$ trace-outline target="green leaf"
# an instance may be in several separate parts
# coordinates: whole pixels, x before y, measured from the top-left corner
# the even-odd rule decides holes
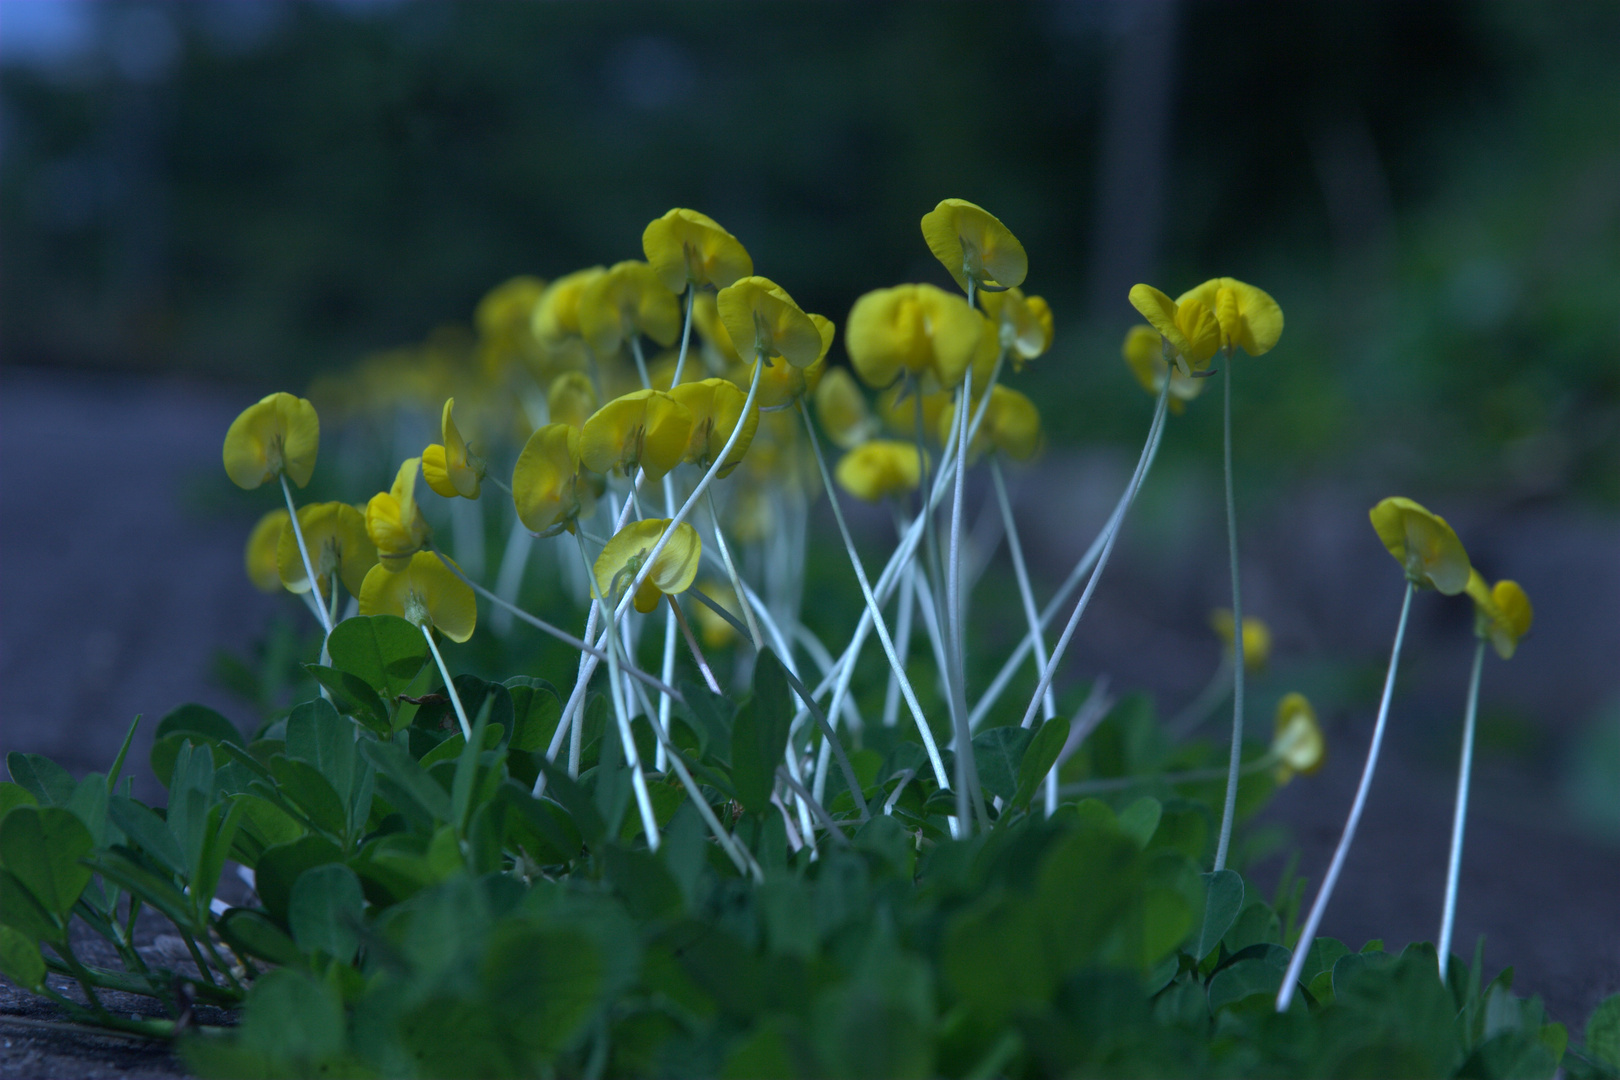
[[[1286,970],[1265,959],[1253,957],[1236,961],[1213,975],[1208,985],[1208,997],[1211,1013],[1235,1004],[1255,995],[1265,995],[1268,1002],[1276,997]]]
[[[1584,1038],[1585,1050],[1587,1054],[1620,1069],[1620,994],[1612,994],[1598,1004],[1588,1019],[1585,1028]]]
[[[1339,940],[1328,937],[1317,937],[1308,948],[1300,974],[1300,981],[1309,987],[1318,975],[1324,972],[1331,972],[1338,959],[1349,954],[1349,949]]]
[[[702,682],[686,679],[679,684],[684,701],[675,707],[685,717],[691,720],[691,728],[698,738],[700,756],[713,755],[723,764],[729,766],[733,724],[737,710],[728,699],[711,691]]]
[[[259,854],[268,847],[293,841],[305,833],[305,828],[281,807],[259,795],[245,794],[234,797],[234,804],[244,807],[242,826],[238,833],[234,857],[250,868],[256,865]]]
[[[193,922],[194,912],[188,900],[170,878],[132,849],[119,846],[102,853],[87,861],[93,871],[116,883],[168,917],[178,925],[195,929]]]
[[[607,878],[623,898],[633,917],[642,922],[677,917],[683,912],[684,900],[680,887],[658,857],[649,851],[625,848],[610,844],[601,849]]]
[[[14,751],[8,754],[6,760],[8,771],[13,781],[25,789],[44,807],[65,806],[71,798],[76,785],[68,772],[53,761],[40,755],[26,754]]]
[[[110,798],[108,807],[109,817],[134,845],[176,876],[185,877],[189,871],[185,856],[168,825],[156,812],[128,796],[115,795]]]
[[[403,747],[391,742],[367,740],[359,744],[361,752],[378,769],[378,792],[408,817],[415,817],[413,824],[432,830],[432,825],[450,820],[450,800],[445,790],[427,775]]]
[[[607,826],[589,794],[574,780],[567,775],[566,769],[541,757],[540,765],[547,778],[546,794],[555,800],[568,813],[586,845],[594,848],[607,833]]]
[[[428,645],[420,629],[405,619],[391,615],[349,617],[338,624],[327,639],[327,649],[333,667],[359,677],[385,701],[391,701],[406,691],[428,660]]]
[[[1017,789],[1012,799],[1012,804],[1016,809],[1028,806],[1043,781],[1054,765],[1068,739],[1070,731],[1070,719],[1059,715],[1043,723],[1033,736],[1019,763],[1017,778]]]
[[[363,922],[364,900],[359,879],[350,868],[338,862],[309,868],[298,877],[292,888],[288,904],[287,921],[295,942],[303,951],[324,954],[342,963],[350,963],[358,949]]]
[[[472,675],[463,674],[454,677],[453,684],[470,724],[485,705],[486,700],[490,703],[489,724],[500,726],[503,731],[513,731],[514,706],[511,694],[502,684],[487,681]],[[459,733],[462,729],[447,691],[441,700],[425,702],[419,707],[412,722],[415,727]]]
[[[458,755],[451,786],[451,821],[460,835],[465,833],[475,782],[489,724],[492,708],[497,699],[495,693],[487,693],[478,707],[472,726],[471,737]],[[493,686],[505,696],[509,706],[510,698],[503,687]]]
[[[1246,905],[1222,939],[1228,952],[1235,954],[1256,944],[1280,944],[1281,938],[1280,924],[1276,915],[1264,901],[1256,900]]]
[[[165,716],[154,733],[154,740],[178,733],[191,733],[201,735],[209,742],[230,742],[240,745],[245,745],[243,738],[232,722],[214,710],[198,704],[183,704]]]
[[[455,761],[460,757],[466,745],[465,739],[458,730],[449,736],[422,756],[417,763],[423,770],[431,772],[433,766],[442,761]],[[489,725],[484,732],[482,750],[493,750],[498,747],[505,733],[500,725]]]
[[[288,758],[304,762],[313,767],[327,780],[342,803],[348,804],[355,778],[356,734],[352,722],[341,717],[329,700],[317,699],[294,706],[287,719],[285,745],[285,753]],[[350,619],[340,626],[359,620]]]
[[[67,806],[81,821],[91,834],[93,843],[96,847],[102,846],[107,832],[107,812],[109,788],[105,777],[99,773],[91,773],[79,781]]]
[[[203,925],[207,920],[211,902],[217,889],[221,873],[247,809],[241,802],[235,801],[229,804],[218,804],[211,809],[208,816],[208,826],[197,865],[193,869],[190,884],[192,901],[198,915],[197,922]]]
[[[214,802],[214,771],[212,749],[208,742],[193,743],[190,733],[175,733],[175,737],[184,739],[177,753],[169,786],[170,796],[165,819],[168,828],[175,838],[184,858],[184,873],[188,874],[196,867],[203,845],[203,840],[208,824],[208,814]]]
[[[341,1000],[332,986],[301,971],[285,968],[268,973],[254,982],[245,1004],[240,1036],[244,1046],[265,1056],[268,1060],[295,1067],[286,1071],[294,1075],[318,1075],[317,1065],[342,1053],[345,1039],[345,1016]]]
[[[981,785],[986,793],[1007,800],[1012,799],[1017,792],[1020,763],[1033,737],[1031,730],[1013,726],[1002,726],[983,731],[972,739],[973,753]]]
[[[283,925],[287,923],[289,906],[294,885],[303,873],[313,867],[342,861],[342,852],[326,838],[310,834],[288,844],[276,845],[265,850],[261,856],[255,872],[256,888],[265,910],[273,920]]]
[[[486,999],[509,1036],[537,1056],[553,1055],[573,1042],[602,1001],[606,974],[602,954],[590,935],[570,926],[541,927],[519,920],[501,922],[491,934],[480,971]]]
[[[947,930],[940,961],[940,971],[968,1007],[992,1024],[1020,1005],[1045,1001],[1056,981],[1036,913],[1030,904],[1005,900],[977,905],[960,914]]]
[[[221,917],[217,925],[221,935],[236,953],[247,953],[282,966],[297,966],[304,964],[304,957],[295,943],[284,931],[259,912],[242,908],[232,908]]]
[[[1118,828],[1137,843],[1138,849],[1145,849],[1158,827],[1162,814],[1162,804],[1156,799],[1149,796],[1144,796],[1134,801],[1118,813]]]
[[[780,661],[767,649],[758,654],[753,681],[754,695],[738,712],[731,730],[731,773],[741,804],[751,813],[763,816],[770,808],[770,796],[775,784],[776,768],[784,759],[793,712],[791,691]]]
[[[106,786],[108,794],[112,793],[119,779],[131,745],[142,716],[137,714],[128,729],[125,737],[106,778]]]
[[[0,866],[0,924],[13,927],[31,940],[45,940],[56,942],[64,939],[64,927],[33,895],[13,873]]]
[[[1203,875],[1207,888],[1203,922],[1193,946],[1194,959],[1201,961],[1215,950],[1235,921],[1243,904],[1245,892],[1241,876],[1235,871],[1224,869],[1220,871]]]
[[[271,770],[283,794],[306,814],[314,824],[334,837],[344,838],[348,817],[345,804],[324,776],[312,766],[302,761],[279,756],[271,761]]]
[[[559,722],[562,704],[555,688],[546,680],[528,677],[513,677],[502,684],[507,690],[513,703],[513,721],[510,750],[527,753],[542,751],[547,748]]]
[[[548,800],[533,798],[527,789],[510,781],[501,784],[498,795],[514,813],[507,818],[507,844],[519,847],[542,866],[571,861],[581,853],[582,840],[579,832],[567,814],[559,805]]]
[[[76,815],[67,809],[18,807],[0,821],[0,862],[37,901],[44,910],[64,921],[93,875],[79,860],[90,854],[94,846],[90,833]]]
[[[17,783],[10,781],[0,782],[0,820],[16,806],[37,806],[38,802],[36,798],[28,789]]]
[[[340,713],[352,714],[364,725],[381,735],[389,735],[392,731],[390,712],[382,699],[368,682],[350,672],[315,664],[303,664],[304,668],[331,694],[332,702]]]
[[[37,992],[44,983],[46,968],[37,939],[8,925],[0,924],[0,972],[22,988]]]

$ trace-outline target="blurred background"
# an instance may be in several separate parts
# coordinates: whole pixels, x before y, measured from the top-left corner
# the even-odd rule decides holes
[[[639,257],[643,225],[674,205],[703,209],[743,240],[760,270],[839,324],[861,292],[905,280],[948,282],[919,237],[917,219],[944,196],[969,198],[1002,217],[1030,252],[1028,290],[1048,297],[1057,316],[1055,347],[1012,382],[1042,405],[1051,448],[1014,481],[1038,588],[1051,589],[1106,515],[1137,454],[1152,407],[1119,358],[1137,280],[1176,294],[1213,275],[1235,276],[1267,288],[1288,316],[1278,349],[1237,363],[1234,415],[1247,606],[1274,626],[1272,669],[1256,681],[1254,725],[1289,688],[1311,693],[1329,731],[1331,767],[1282,791],[1265,818],[1300,848],[1300,872],[1319,879],[1357,779],[1401,595],[1399,572],[1371,535],[1365,508],[1400,492],[1449,517],[1485,575],[1520,580],[1537,606],[1536,629],[1512,662],[1487,661],[1476,793],[1456,942],[1465,953],[1475,939],[1574,1024],[1620,975],[1620,341],[1620,6],[1610,2],[1358,4],[1200,2],[688,4],[2,0],[0,18],[0,749],[48,753],[79,772],[106,767],[131,717],[200,699],[249,724],[254,712],[220,682],[215,653],[249,657],[296,607],[252,592],[240,572],[245,530],[266,506],[230,489],[217,464],[224,427],[251,400],[468,324],[478,299],[502,280]],[[1172,424],[1156,470],[1074,649],[1070,672],[1153,693],[1168,716],[1197,694],[1219,659],[1207,611],[1228,601],[1216,386]],[[1349,939],[1435,937],[1472,621],[1466,601],[1419,597],[1389,744],[1361,839],[1324,930]],[[1015,634],[1017,612],[995,610],[985,634]]]

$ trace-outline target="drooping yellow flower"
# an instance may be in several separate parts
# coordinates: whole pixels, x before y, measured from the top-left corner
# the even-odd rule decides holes
[[[368,503],[365,512],[365,526],[383,567],[390,570],[401,570],[408,560],[427,545],[430,531],[415,498],[415,482],[420,466],[420,458],[410,458],[401,464],[390,492],[375,494]]]
[[[1209,280],[1183,294],[1176,302],[1179,306],[1194,303],[1213,312],[1220,328],[1220,345],[1224,348],[1242,347],[1250,356],[1260,356],[1276,345],[1284,326],[1283,314],[1273,298],[1261,289],[1235,279],[1223,277]]]
[[[244,551],[244,562],[247,575],[256,588],[266,593],[280,593],[283,588],[277,561],[277,548],[282,531],[286,529],[291,518],[285,509],[279,508],[266,513],[255,525],[251,532]]]
[[[1245,616],[1243,620],[1243,639],[1245,667],[1252,672],[1259,672],[1267,666],[1272,646],[1272,635],[1268,623],[1256,616]],[[1209,620],[1210,626],[1229,651],[1234,647],[1234,618],[1230,608],[1218,608],[1211,612]]]
[[[875,502],[890,496],[915,490],[920,484],[922,465],[920,453],[915,444],[896,440],[876,439],[859,446],[842,457],[835,470],[835,480],[849,493],[864,500]]]
[[[671,519],[648,519],[628,524],[610,539],[595,562],[594,572],[598,594],[614,604],[640,572],[647,556],[668,528]],[[683,521],[655,560],[651,571],[636,592],[633,603],[638,612],[648,613],[655,609],[665,594],[677,594],[689,588],[695,579],[701,556],[701,539],[693,527]]]
[[[1278,784],[1286,783],[1296,774],[1313,774],[1321,768],[1325,760],[1325,740],[1313,708],[1307,699],[1299,693],[1289,693],[1281,700],[1276,714],[1271,752],[1278,760],[1275,773]]]
[[[600,403],[595,387],[588,375],[582,372],[573,371],[560,374],[551,383],[547,392],[548,414],[552,422],[567,424],[577,429],[582,428],[587,419],[599,408]]]
[[[658,273],[647,263],[635,260],[619,262],[589,282],[581,291],[578,302],[578,318],[582,336],[600,358],[610,356],[618,351],[622,342],[636,334],[644,334],[664,346],[672,345],[681,330],[681,313],[674,293],[666,287]]]
[[[1165,294],[1152,286],[1137,284],[1130,289],[1129,298],[1131,303],[1163,338],[1169,344],[1174,362],[1184,375],[1205,370],[1221,344],[1221,329],[1214,312],[1205,302],[1189,294],[1185,303],[1173,301]]]
[[[391,572],[380,564],[367,573],[359,593],[359,613],[364,616],[390,614],[402,617],[420,627],[432,627],[459,644],[471,638],[476,625],[477,606],[474,591],[444,564],[439,554],[431,551],[418,551],[406,561],[398,572]]]
[[[683,292],[688,286],[724,288],[753,273],[753,262],[742,244],[714,220],[694,210],[675,208],[648,224],[643,235],[643,248],[648,262],[672,294]]]
[[[745,418],[743,412],[746,396],[736,385],[722,378],[711,378],[682,384],[669,390],[669,396],[689,410],[692,418],[691,433],[684,460],[706,468],[717,459],[741,420],[742,430],[716,476],[725,477],[741,462],[753,440],[759,421],[758,405],[753,406]]]
[[[364,516],[356,507],[339,501],[306,505],[299,509],[299,522],[322,599],[330,599],[330,576],[335,571],[352,595],[358,595],[366,575],[378,562],[377,549],[369,537]],[[275,559],[279,583],[289,592],[307,593],[311,586],[292,529],[284,527],[278,538]]]
[[[815,391],[814,398],[817,416],[832,442],[842,449],[850,449],[875,436],[878,423],[857,383],[847,369],[838,366],[826,372]]]
[[[1021,370],[1025,362],[1041,355],[1050,348],[1054,334],[1052,311],[1046,301],[1040,296],[1025,296],[1020,289],[1013,287],[1004,292],[984,292],[979,294],[979,303],[996,327],[1001,346],[1006,348],[1016,370]]]
[[[819,384],[826,367],[826,356],[835,335],[834,323],[822,316],[812,313],[807,316],[821,337],[820,352],[812,364],[802,367],[789,363],[775,363],[767,365],[760,373],[756,404],[759,409],[772,409],[787,405],[807,394],[813,393]],[[757,361],[738,373],[732,381],[745,388],[751,385],[755,367],[759,366]]]
[[[587,420],[581,430],[579,449],[581,461],[589,469],[603,474],[620,467],[629,475],[639,466],[651,480],[659,480],[681,461],[690,440],[693,420],[690,411],[665,392],[651,390],[641,390],[626,394],[607,403]]]
[[[1028,263],[1024,248],[1000,220],[973,203],[953,198],[944,200],[921,219],[921,228],[927,245],[961,287],[967,291],[970,278],[978,287],[1009,288],[1021,285],[1027,274]]]
[[[223,463],[229,478],[240,488],[252,490],[284,473],[299,489],[307,485],[316,463],[319,443],[319,420],[313,405],[307,400],[281,391],[267,396],[241,413],[230,425],[223,444]]]
[[[1122,349],[1125,360],[1142,387],[1155,398],[1162,392],[1166,375],[1170,380],[1170,398],[1168,407],[1173,414],[1180,415],[1185,411],[1185,403],[1196,398],[1203,390],[1208,380],[1184,375],[1179,368],[1171,365],[1164,357],[1163,337],[1151,326],[1138,324],[1128,331]]]
[[[588,513],[594,503],[594,492],[589,479],[581,475],[580,430],[566,423],[551,423],[538,429],[529,437],[516,463],[512,483],[514,506],[526,529],[538,535],[547,536],[565,530],[572,532],[581,513]]]
[[[980,349],[986,318],[960,297],[928,284],[910,284],[871,291],[859,298],[850,313],[845,342],[853,367],[864,382],[875,388],[886,388],[904,371],[919,376],[930,373],[945,389],[957,385]]]
[[[1456,595],[1466,589],[1471,571],[1471,564],[1464,548],[1454,531],[1444,519],[1411,500],[1401,497],[1391,497],[1383,500],[1370,511],[1371,522],[1381,541],[1405,571],[1408,581],[1419,587],[1432,587],[1446,595]]]
[[[1525,591],[1514,581],[1502,580],[1489,587],[1477,570],[1471,570],[1466,590],[1475,605],[1476,619],[1476,633],[1480,638],[1490,640],[1501,659],[1511,659],[1519,642],[1530,630],[1534,615],[1532,606]]]
[[[532,332],[538,338],[553,341],[582,334],[580,319],[580,302],[586,288],[607,272],[603,266],[594,266],[558,278],[546,289],[533,309],[532,320]]]
[[[783,359],[795,367],[804,368],[814,364],[823,354],[821,329],[780,286],[765,277],[747,276],[720,290],[716,298],[718,314],[734,346],[745,361]]]
[[[1044,441],[1038,409],[1026,395],[998,384],[991,388],[990,399],[976,435],[969,448],[970,459],[976,459],[992,449],[1001,451],[1014,460],[1027,461],[1038,453]],[[942,444],[948,439],[951,428],[957,421],[956,401],[948,398],[939,415],[937,431]],[[972,410],[977,409],[981,395],[973,401]],[[973,410],[968,415],[971,423]]]
[[[421,461],[423,477],[432,490],[445,498],[462,497],[476,500],[480,495],[482,479],[486,471],[486,463],[472,452],[456,426],[453,417],[454,398],[448,398],[443,406],[441,425],[443,444],[429,444],[424,451]]]

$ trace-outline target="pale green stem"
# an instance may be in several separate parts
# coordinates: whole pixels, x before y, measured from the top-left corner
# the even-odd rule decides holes
[[[1232,689],[1232,658],[1230,653],[1223,653],[1222,658],[1211,680],[1195,699],[1165,725],[1165,732],[1174,742],[1190,735],[1200,727],[1226,698]]]
[[[673,618],[685,639],[692,657],[699,668],[709,689],[718,696],[723,692],[714,675],[684,614],[673,595],[669,595],[665,598],[669,601]]]
[[[1020,539],[998,457],[992,455],[990,463],[992,480],[1007,536],[1009,550],[1034,649],[1037,668],[1044,668],[1047,660],[1043,629],[1033,594]],[[1043,720],[1051,719],[1057,712],[1054,694],[1049,686],[1043,698]]]
[[[1176,785],[1211,781],[1226,777],[1229,771],[1223,767],[1154,775],[1150,774],[1107,778],[1069,783],[1060,787],[1060,794],[1066,798],[1128,789],[1152,783]],[[1244,764],[1241,769],[1242,775],[1251,775],[1276,765],[1280,759],[1274,751],[1269,752]]]
[[[784,765],[777,768],[777,776],[802,802],[809,806],[812,812],[833,839],[841,845],[848,846],[849,840],[827,811],[798,780],[794,778],[787,767]]]
[[[1234,706],[1228,782],[1219,839],[1213,869],[1216,873],[1225,868],[1235,816],[1238,781],[1241,761],[1244,714],[1245,667],[1243,623],[1237,541],[1231,425],[1232,350],[1227,348],[1224,369],[1224,418],[1223,433],[1225,488],[1232,596],[1232,610],[1234,630],[1233,663],[1233,696]]]
[[[672,377],[672,386],[680,384],[688,354],[693,317],[696,285],[689,282],[686,292],[686,303],[681,341],[676,364]]]
[[[1483,638],[1476,647],[1467,698],[1457,793],[1442,919],[1437,951],[1440,979],[1445,984],[1454,928],[1455,912],[1470,786],[1478,699],[1486,642]]]
[[[720,519],[713,495],[712,489],[707,496],[716,542],[721,554],[723,563],[747,625],[749,637],[756,651],[764,647],[753,609],[754,605],[745,598],[745,592],[728,545],[724,537]]]
[[[915,573],[907,573],[901,580],[897,614],[896,633],[897,650],[903,659],[909,657],[915,605]],[[881,723],[886,727],[895,727],[898,722],[898,710],[900,702],[899,685],[891,673],[886,691]]]
[[[1383,739],[1414,588],[1409,581],[1406,588],[1379,710],[1361,779],[1340,840],[1308,917],[1302,928],[1276,1000],[1276,1012],[1287,1012],[1306,958],[1351,846],[1365,805]]]
[[[530,535],[520,519],[515,519],[498,569],[494,594],[509,606],[514,604],[519,595],[531,550]],[[511,628],[512,612],[503,606],[492,617],[493,629],[503,636]]]
[[[293,502],[289,483],[284,473],[279,473],[279,478],[286,502],[293,532],[311,590],[316,592],[316,577],[299,522],[297,510]],[[333,628],[331,620],[319,603],[318,595],[315,606],[325,634],[329,635]]]
[[[443,678],[447,693],[451,700],[465,740],[471,741],[472,731],[462,703],[440,652],[427,625],[420,625],[421,629]]]
[[[958,392],[957,423],[957,461],[951,510],[943,628],[948,652],[945,671],[955,743],[954,765],[956,774],[958,817],[966,824],[971,809],[981,828],[989,829],[990,822],[978,778],[970,731],[967,725],[964,613],[961,577],[961,525],[968,443],[966,430],[971,410],[972,369],[969,365]]]
[[[620,643],[616,635],[612,635],[608,658],[610,693],[627,767],[631,770],[632,784],[650,850],[657,851],[660,843],[660,836],[645,777],[640,761],[624,699],[624,683],[619,671],[619,659]]]

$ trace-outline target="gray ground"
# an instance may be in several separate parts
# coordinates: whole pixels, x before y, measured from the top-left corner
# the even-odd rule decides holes
[[[238,393],[171,380],[94,377],[2,369],[0,389],[0,750],[47,754],[78,774],[107,768],[133,715],[148,717],[130,760],[141,776],[156,719],[183,701],[202,701],[247,724],[247,709],[209,680],[214,649],[245,654],[283,601],[254,592],[241,571],[241,548],[254,511],[233,518],[198,510],[196,480],[217,475],[222,434],[244,402]],[[1620,523],[1561,505],[1511,509],[1483,501],[1443,508],[1488,573],[1520,580],[1536,604],[1537,628],[1511,663],[1487,662],[1484,706],[1507,753],[1481,748],[1456,936],[1458,953],[1484,933],[1490,965],[1516,964],[1518,989],[1543,995],[1553,1015],[1578,1031],[1593,1003],[1620,987],[1620,849],[1579,828],[1565,797],[1577,745],[1600,711],[1620,701]],[[1300,872],[1319,880],[1355,789],[1400,599],[1400,571],[1371,538],[1364,511],[1386,491],[1305,490],[1243,528],[1246,603],[1277,629],[1275,672],[1256,686],[1251,723],[1270,725],[1265,702],[1294,687],[1310,690],[1322,712],[1332,751],[1325,771],[1283,789],[1265,819],[1286,826],[1301,849]],[[1395,945],[1436,936],[1455,780],[1455,749],[1471,642],[1466,605],[1418,596],[1387,746],[1358,843],[1322,929],[1356,946],[1376,935]],[[1225,540],[1218,493],[1200,489],[1168,470],[1154,476],[1074,644],[1072,674],[1109,673],[1115,690],[1152,687],[1169,713],[1196,694],[1219,655],[1202,622],[1208,609],[1226,602]],[[1122,484],[1129,461],[1102,454],[1050,459],[1014,482],[1036,579],[1052,583],[1096,528]],[[165,1076],[178,1070],[169,1056],[125,1040],[43,1029],[29,1022],[53,1014],[0,980],[0,1075]],[[1269,882],[1282,861],[1274,857],[1257,875]]]

